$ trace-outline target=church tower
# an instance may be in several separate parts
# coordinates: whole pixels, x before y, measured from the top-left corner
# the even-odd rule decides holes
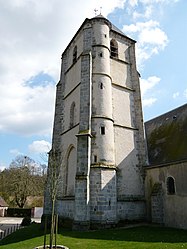
[[[55,115],[53,133],[52,149],[60,152],[62,160],[59,187],[56,204],[56,209],[60,217],[72,219],[74,229],[94,227],[103,227],[113,225],[122,220],[139,220],[145,218],[144,185],[144,174],[143,169],[146,159],[141,101],[139,82],[139,75],[136,68],[135,49],[135,41],[128,37],[118,29],[108,20],[99,15],[93,18],[85,20],[67,47],[62,55],[61,77],[57,85]],[[49,199],[46,193],[45,199],[44,214],[50,213]]]

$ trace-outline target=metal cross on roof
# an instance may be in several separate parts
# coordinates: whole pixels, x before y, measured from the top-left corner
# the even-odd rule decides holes
[[[94,12],[95,12],[95,16],[96,16],[98,11],[95,7]]]

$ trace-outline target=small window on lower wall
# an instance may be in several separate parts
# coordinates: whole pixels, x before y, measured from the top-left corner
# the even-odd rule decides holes
[[[175,193],[175,181],[173,177],[168,177],[167,180],[167,194],[170,195],[174,195]]]
[[[101,126],[100,129],[100,131],[101,135],[105,135],[105,126]]]

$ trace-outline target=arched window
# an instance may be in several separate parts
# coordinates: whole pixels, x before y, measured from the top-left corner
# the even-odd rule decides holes
[[[168,177],[167,180],[167,193],[170,195],[174,195],[175,193],[175,182],[173,177]]]
[[[65,188],[65,193],[64,191],[65,196],[74,196],[75,192],[75,184],[76,166],[76,152],[75,148],[71,145],[70,145],[67,151],[66,168],[65,177],[64,181],[65,180],[64,184]]]
[[[118,44],[115,39],[112,39],[110,42],[110,53],[111,57],[118,58]]]
[[[74,101],[71,105],[70,110],[70,128],[74,126],[75,124],[75,103]]]
[[[73,52],[73,62],[74,64],[77,60],[77,46],[75,46]]]

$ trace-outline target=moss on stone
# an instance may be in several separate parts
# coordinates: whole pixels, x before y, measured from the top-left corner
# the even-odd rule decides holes
[[[147,122],[146,127],[147,142],[148,144],[149,160],[151,164],[157,164],[186,159],[187,157],[187,111],[181,113],[179,112],[177,116],[174,116],[166,114],[151,121],[152,122]]]

